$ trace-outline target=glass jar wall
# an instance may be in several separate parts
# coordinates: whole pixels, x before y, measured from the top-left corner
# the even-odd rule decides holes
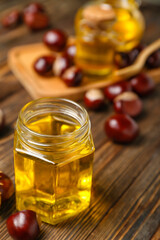
[[[71,101],[63,99],[58,99],[46,98],[33,101],[26,105],[21,111],[18,118],[14,142],[14,161],[15,173],[16,195],[16,206],[18,210],[29,209],[37,212],[41,217],[42,221],[52,224],[56,224],[78,213],[88,207],[90,203],[92,179],[92,168],[94,152],[94,146],[91,134],[90,123],[87,112],[79,105]]]

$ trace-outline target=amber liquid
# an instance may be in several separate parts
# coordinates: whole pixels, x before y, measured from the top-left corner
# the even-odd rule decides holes
[[[117,20],[113,25],[113,34],[115,42],[115,47],[116,51],[125,52],[130,50],[139,44],[140,40],[141,40],[144,29],[144,24],[143,20],[141,16],[137,16],[138,12],[135,14],[136,16],[135,18],[134,14],[134,10],[130,9],[116,8],[114,9],[116,14]]]
[[[104,23],[103,28],[98,30],[91,27],[86,24],[82,16],[83,10],[79,10],[79,11],[76,17],[75,28],[76,28],[77,40],[76,42],[77,46],[77,55],[76,59],[77,65],[83,69],[85,73],[91,76],[96,77],[104,77],[112,73],[115,68],[113,59],[115,51],[120,51],[125,52],[130,50],[134,47],[140,42],[144,29],[144,24],[143,19],[138,10],[135,8],[126,9],[114,6],[114,4],[117,2],[113,0],[111,1],[109,0],[105,2],[113,6],[116,16],[116,19],[110,22]]]
[[[23,149],[20,142],[15,147],[14,157],[15,171],[16,195],[16,206],[18,210],[29,209],[36,211],[41,216],[41,220],[51,224],[55,224],[76,214],[88,207],[90,202],[92,179],[92,168],[94,149],[80,143],[79,148],[76,152],[70,153],[70,157],[69,160],[66,152],[66,159],[54,160],[61,153],[60,151],[51,153],[48,157],[49,163],[40,157],[38,154],[34,155]],[[47,134],[62,135],[73,132],[80,128],[80,124],[72,118],[65,117],[65,119],[61,115],[57,116],[47,115],[49,116],[42,115],[41,117],[35,118],[27,125],[30,129],[41,134]],[[17,138],[15,133],[15,142],[17,142]]]
[[[106,32],[103,30],[96,28],[93,27],[84,22],[85,23],[81,24],[81,18],[83,10],[79,10],[79,11],[76,17],[76,22],[75,24],[77,35],[76,45],[77,49],[76,59],[76,63],[85,73],[87,75],[91,77],[101,77],[109,75],[112,71],[113,65],[113,61],[114,51],[112,43],[110,42]]]

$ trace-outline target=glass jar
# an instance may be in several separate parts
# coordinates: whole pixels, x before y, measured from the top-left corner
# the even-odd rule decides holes
[[[37,212],[41,217],[42,221],[52,224],[56,224],[61,221],[66,219],[80,212],[89,206],[91,196],[92,174],[92,169],[94,153],[94,146],[91,133],[90,121],[86,110],[75,102],[64,99],[42,98],[31,102],[23,107],[19,114],[16,127],[14,142],[14,162],[15,174],[16,196],[16,206],[18,210],[29,209]]]
[[[145,24],[143,16],[138,7],[139,7],[137,1],[135,0],[104,0],[105,3],[111,5],[113,8],[115,12],[116,16],[116,20],[113,25],[112,27],[112,31],[113,35],[112,34],[112,39],[114,43],[116,51],[123,52],[129,51],[138,45],[141,39],[144,32]]]
[[[112,72],[113,68],[114,49],[112,43],[110,34],[112,30],[112,26],[115,20],[115,14],[113,8],[107,4],[94,1],[87,4],[78,11],[75,20],[76,44],[76,50],[77,48],[76,57],[76,63],[84,72],[86,76],[97,78],[107,76]]]
[[[98,0],[89,3],[84,6],[77,12],[75,20],[76,44],[77,47],[76,62],[79,67],[82,68],[86,75],[102,77],[106,76],[112,73],[114,69],[114,55],[115,51],[121,52],[125,52],[130,50],[134,47],[139,44],[144,30],[144,20],[142,15],[138,8],[136,1],[132,0]]]

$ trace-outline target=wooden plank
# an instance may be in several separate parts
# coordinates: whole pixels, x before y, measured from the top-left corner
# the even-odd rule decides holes
[[[108,213],[98,225],[95,230],[91,233],[90,237],[87,238],[88,240],[93,239],[93,235],[97,237],[94,239],[125,239],[123,240],[131,239],[135,239],[133,235],[135,229],[132,229],[132,232],[127,235],[128,231],[124,237],[118,236],[118,238],[115,238],[115,235],[117,235],[117,231],[123,222],[128,212],[132,213],[133,209],[133,206],[137,208],[139,206],[134,206],[135,204],[140,205],[141,214],[145,214],[144,208],[149,206],[145,206],[145,202],[144,199],[146,195],[150,189],[150,185],[155,187],[154,188],[155,192],[152,193],[155,197],[153,204],[158,201],[158,200],[160,196],[159,186],[160,180],[159,178],[156,182],[155,176],[153,176],[152,171],[157,174],[157,178],[158,177],[159,171],[159,158],[157,155],[147,166],[128,190],[118,202]],[[156,229],[159,222],[158,212],[156,212],[156,216],[154,224]],[[137,220],[138,227],[143,222],[143,218],[138,222]],[[138,238],[141,239],[146,239],[144,238]],[[153,185],[153,181],[155,182]],[[149,197],[153,198],[153,196]],[[132,222],[131,225],[132,227]],[[150,238],[145,238],[148,239]]]
[[[155,234],[152,236],[151,240],[160,240],[160,227],[159,227]]]

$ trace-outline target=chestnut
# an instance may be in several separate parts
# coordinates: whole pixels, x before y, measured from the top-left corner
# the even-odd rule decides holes
[[[112,85],[108,86],[104,89],[104,93],[106,97],[107,98],[112,101],[115,97],[122,93],[126,91],[130,91],[132,90],[131,83],[126,81],[121,81],[123,82],[116,83]]]
[[[71,44],[73,45],[68,45],[65,50],[65,53],[72,62],[74,62],[74,61],[76,54],[76,48],[75,44]]]
[[[129,116],[125,114],[115,114],[105,121],[105,131],[108,137],[112,140],[116,142],[123,143],[128,143],[132,141],[138,136],[139,132],[139,128],[136,122]]]
[[[129,56],[127,53],[123,52],[117,52],[116,54],[115,52],[114,61],[115,65],[119,68],[124,68],[130,65],[130,61]]]
[[[13,183],[9,177],[1,171],[0,172],[0,205],[1,207],[1,203],[6,200],[10,198],[13,194],[14,192],[14,188]]]
[[[45,9],[43,5],[39,3],[35,2],[33,3],[31,3],[26,6],[23,11],[24,14],[29,13],[46,12],[45,11]]]
[[[81,85],[79,84],[82,82],[83,74],[81,70],[81,68],[80,70],[77,66],[73,66],[64,71],[63,76],[62,74],[62,79],[66,84],[69,87]]]
[[[103,92],[99,89],[92,89],[88,91],[87,91],[84,96],[84,102],[87,108],[88,107],[90,109],[94,110],[98,110],[102,108],[105,104],[105,98]]]
[[[55,76],[62,76],[62,75],[66,69],[70,67],[71,63],[70,65],[70,61],[69,59],[66,55],[62,54],[62,55],[57,56],[53,64],[53,72]]]
[[[128,66],[132,64],[133,64],[133,63],[136,59],[139,54],[145,47],[144,45],[140,44],[131,50],[127,52],[117,52],[114,57],[114,61],[116,66],[119,68],[123,68]]]
[[[54,73],[52,72],[53,64],[53,63],[55,59],[55,57],[50,55],[48,55],[40,57],[35,61],[33,66],[35,71],[40,75],[45,76],[50,76]]]
[[[48,27],[49,23],[49,19],[47,15],[44,13],[39,12],[35,13],[26,13],[24,16],[24,21],[27,26],[32,30],[37,30],[46,29],[44,28]]]
[[[12,11],[2,18],[2,26],[6,28],[13,28],[20,24],[22,22],[22,18],[21,14],[18,10],[14,10]]]
[[[65,47],[67,42],[67,37],[66,33],[61,30],[57,29],[53,29],[48,31],[44,34],[43,40],[44,44],[50,49],[53,51],[57,51],[58,52],[64,50]]]
[[[37,237],[40,231],[39,223],[37,219],[36,213],[30,210],[24,210],[13,214],[8,218],[6,223],[8,231],[11,237],[16,240],[35,240]]]
[[[140,73],[140,74],[132,78],[131,81],[132,89],[138,94],[142,96],[144,96],[148,94],[154,90],[155,88],[155,84],[153,80],[150,76],[145,73]]]
[[[142,111],[142,102],[138,96],[138,95],[132,92],[125,92],[117,96],[114,100],[114,109],[116,112],[117,113],[124,113],[130,115],[128,116],[134,117],[138,116]]]
[[[146,67],[149,69],[157,68],[160,67],[160,49],[158,49],[158,50],[154,52],[151,56],[149,56],[146,62]]]
[[[2,109],[0,109],[0,131],[2,131],[5,125],[5,117],[4,113]]]

